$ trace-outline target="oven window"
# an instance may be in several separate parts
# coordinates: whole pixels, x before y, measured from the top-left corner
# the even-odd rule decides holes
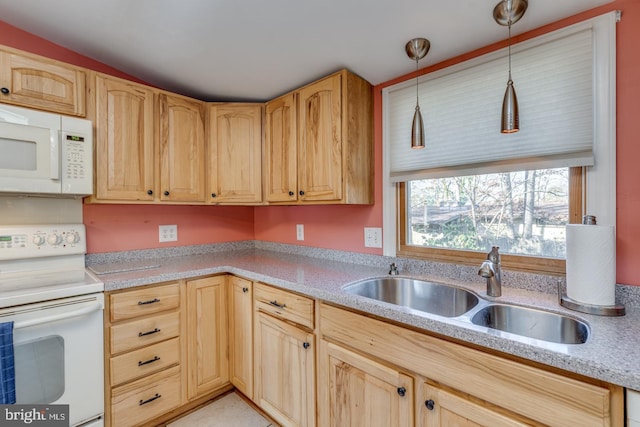
[[[21,404],[48,404],[57,401],[64,393],[65,388],[64,349],[64,340],[58,334],[20,343],[14,349],[15,357],[16,403]]]

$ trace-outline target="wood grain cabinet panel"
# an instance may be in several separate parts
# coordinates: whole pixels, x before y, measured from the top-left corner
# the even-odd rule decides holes
[[[373,204],[373,122],[372,89],[369,83],[347,70],[343,70],[267,103],[266,110],[265,158],[266,171],[265,185],[268,202],[286,204]]]
[[[226,276],[216,276],[187,281],[187,342],[188,364],[188,395],[190,400],[221,387],[229,382],[227,323],[227,317]]]
[[[34,55],[20,53],[16,50],[3,48],[0,52],[0,86],[3,90],[0,96],[0,102],[8,103],[37,109],[82,117],[86,115],[86,73],[84,69]]]
[[[123,80],[103,75],[96,75],[96,199],[104,200],[153,201],[157,190],[154,181],[154,92],[148,87]]]
[[[387,427],[391,426],[404,427],[412,427],[414,418],[414,385],[413,378],[396,370],[334,344],[321,341],[320,346],[319,378],[320,396],[328,400],[322,408],[319,425],[330,427]]]
[[[205,139],[204,102],[162,92],[158,96],[159,113],[158,117],[159,169],[159,182],[160,200],[176,202],[205,202]]]
[[[209,161],[209,201],[215,203],[256,204],[262,202],[262,122],[263,108],[262,104],[249,104],[226,103],[222,104],[209,104],[208,137]]]
[[[230,311],[229,318],[229,329],[230,379],[233,385],[248,398],[253,399],[253,286],[253,282],[234,276],[228,276],[229,288],[229,307]]]

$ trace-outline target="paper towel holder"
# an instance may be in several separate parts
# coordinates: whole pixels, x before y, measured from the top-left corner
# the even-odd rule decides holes
[[[558,300],[560,305],[571,310],[589,314],[604,316],[624,316],[626,312],[624,305],[620,304],[608,305],[598,305],[582,303],[570,298],[563,292],[562,281],[558,280]],[[597,225],[596,217],[592,215],[584,215],[582,223],[588,225]]]

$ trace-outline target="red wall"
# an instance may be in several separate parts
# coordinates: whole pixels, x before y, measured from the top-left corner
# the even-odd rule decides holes
[[[85,205],[84,213],[89,235],[91,252],[157,247],[157,224],[179,224],[180,245],[248,239],[254,238],[261,240],[380,254],[380,249],[363,248],[363,227],[382,227],[381,182],[381,147],[382,143],[381,108],[381,90],[389,85],[414,77],[410,74],[379,85],[374,88],[375,128],[376,204],[371,206],[329,206],[233,208],[223,207]],[[617,283],[640,285],[640,268],[635,266],[635,260],[640,260],[640,222],[635,218],[640,209],[640,191],[636,183],[640,181],[640,168],[636,166],[640,155],[640,144],[636,144],[640,121],[635,118],[640,111],[637,101],[640,97],[640,56],[635,45],[640,38],[640,2],[636,0],[617,0],[609,4],[517,37],[516,42],[613,10],[621,10],[623,14],[617,30]],[[0,21],[0,43],[112,74],[123,75],[117,71],[10,26]],[[422,70],[421,74],[477,56],[504,46],[501,42]],[[305,241],[298,242],[295,236],[295,224],[305,224]]]

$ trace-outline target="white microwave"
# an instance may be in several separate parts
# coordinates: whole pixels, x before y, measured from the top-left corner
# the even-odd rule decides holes
[[[0,104],[0,193],[29,193],[80,196],[93,194],[93,130],[91,121],[83,119]]]

